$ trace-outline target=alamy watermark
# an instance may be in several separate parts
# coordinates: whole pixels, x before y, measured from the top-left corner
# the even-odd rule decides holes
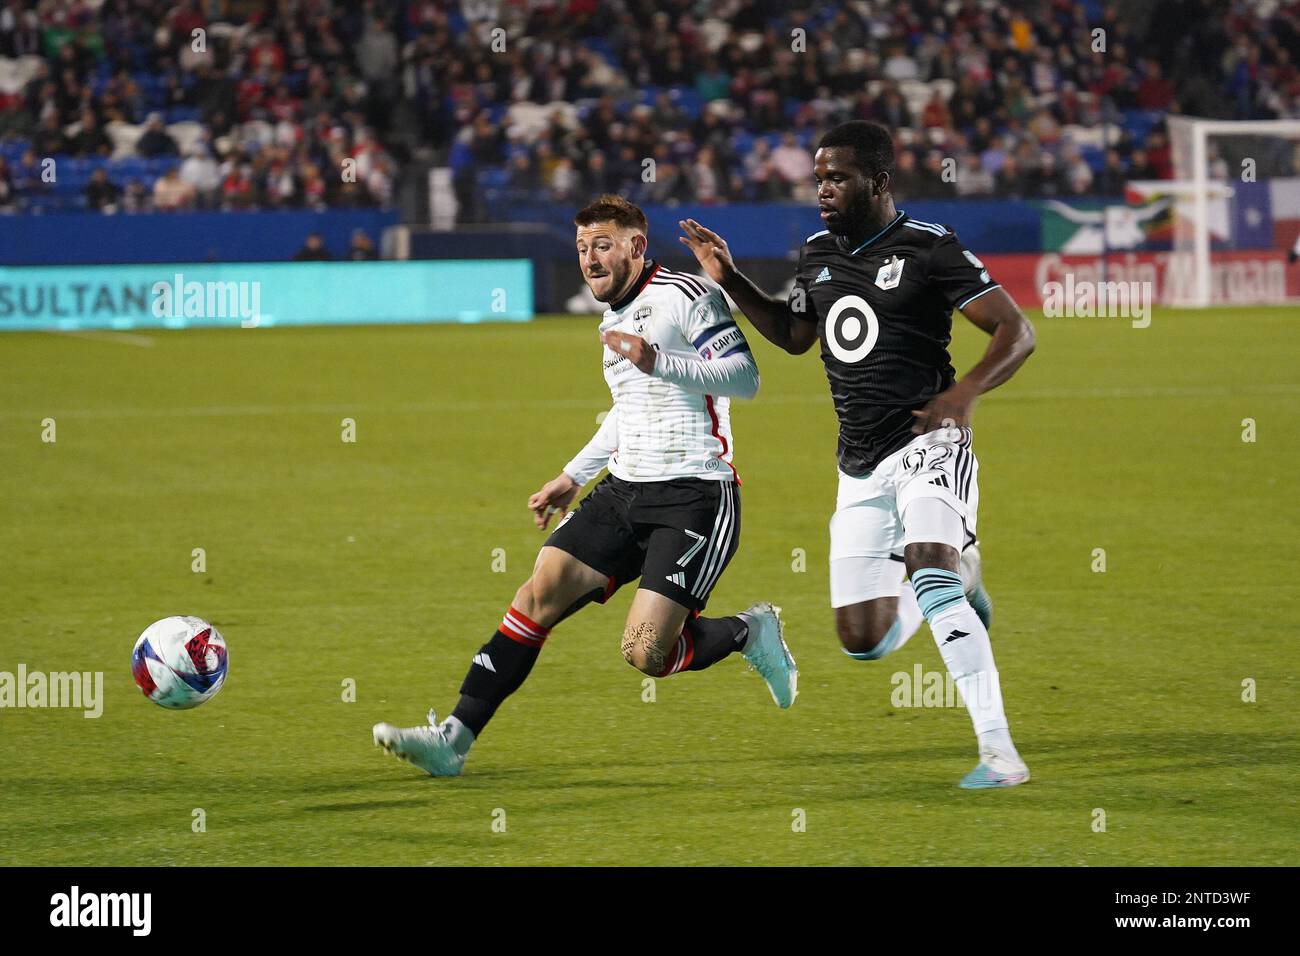
[[[95,719],[103,714],[103,672],[29,672],[25,664],[19,664],[16,673],[0,670],[0,709],[27,709],[59,708],[82,709],[84,718]]]
[[[1043,311],[1046,317],[1129,317],[1133,328],[1145,328],[1150,326],[1154,284],[1144,281],[1096,281],[1089,279],[1076,280],[1073,273],[1065,273],[1063,282],[1054,281],[1045,283],[1042,288]]]
[[[183,273],[176,273],[171,282],[157,281],[151,287],[152,302],[151,310],[154,317],[168,319],[238,319],[242,328],[256,328],[261,322],[261,290],[259,281],[186,281]]]
[[[960,707],[966,703],[955,679],[946,671],[925,671],[920,663],[916,663],[912,672],[902,671],[895,672],[890,679],[893,689],[890,696],[891,707],[901,709],[905,708]],[[973,675],[967,686],[968,691],[973,692],[977,699],[976,703],[981,707],[993,704],[999,691],[984,672]]]
[[[68,893],[56,893],[51,898],[50,925],[54,927],[129,927],[135,937],[148,936],[151,931],[152,894],[147,892],[115,893],[83,893],[78,885],[73,885]]]

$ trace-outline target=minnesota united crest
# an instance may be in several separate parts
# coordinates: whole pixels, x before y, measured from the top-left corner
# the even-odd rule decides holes
[[[890,290],[896,288],[901,281],[905,260],[900,259],[896,256],[892,256],[879,270],[875,280],[875,285],[882,290]]]

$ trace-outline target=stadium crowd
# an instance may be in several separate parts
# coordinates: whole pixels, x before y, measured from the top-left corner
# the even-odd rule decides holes
[[[61,191],[43,171],[47,157],[68,157],[78,205],[101,210],[228,209],[389,205],[399,165],[415,156],[451,166],[464,218],[482,217],[491,201],[572,201],[595,192],[620,191],[637,201],[711,203],[808,197],[812,187],[809,145],[824,127],[845,119],[875,119],[899,131],[896,191],[905,196],[1065,196],[1117,192],[1125,178],[1168,178],[1172,162],[1162,112],[1245,118],[1300,116],[1300,2],[1291,0],[1158,0],[1140,36],[1122,5],[1092,0],[877,0],[807,5],[776,0],[608,0],[401,0],[245,2],[241,0],[0,0],[0,209],[24,208]]]
[[[0,9],[0,57],[9,58],[8,75],[23,72],[18,90],[0,89],[0,209],[56,199],[67,183],[80,190],[82,206],[104,210],[252,209],[381,206],[391,203],[399,157],[380,144],[396,95],[397,43],[381,16],[397,4],[372,5],[368,12],[353,4],[170,3],[106,0],[102,4],[75,0],[11,0]]]

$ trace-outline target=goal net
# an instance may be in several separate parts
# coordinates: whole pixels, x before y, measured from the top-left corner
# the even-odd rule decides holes
[[[1129,192],[1147,200],[1168,196],[1175,210],[1166,302],[1200,308],[1214,304],[1258,304],[1294,300],[1300,283],[1300,266],[1287,266],[1287,255],[1300,237],[1300,120],[1230,121],[1173,116],[1167,118],[1174,180],[1128,182]]]

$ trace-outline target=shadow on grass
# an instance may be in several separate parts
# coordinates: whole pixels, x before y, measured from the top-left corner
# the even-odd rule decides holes
[[[862,748],[791,749],[763,756],[676,751],[667,759],[645,752],[602,761],[602,755],[490,767],[451,779],[434,779],[399,765],[308,772],[300,768],[277,772],[264,766],[244,774],[187,772],[145,781],[102,775],[71,779],[54,776],[9,777],[0,784],[0,810],[17,836],[28,826],[62,838],[154,823],[161,807],[217,807],[231,826],[307,818],[314,814],[355,814],[435,806],[441,802],[534,796],[537,804],[558,812],[628,804],[640,799],[700,800],[714,806],[740,800],[753,807],[786,806],[792,798],[830,802],[908,803],[982,799],[956,788],[957,779],[975,762],[970,742],[961,738],[943,746],[882,748],[865,736]],[[1034,779],[997,806],[1036,812],[1079,803],[1081,790],[1089,795],[1105,790],[1131,800],[1209,809],[1253,801],[1264,812],[1276,807],[1270,785],[1231,771],[1282,772],[1300,763],[1300,736],[1279,734],[1182,731],[1044,736],[1022,742]],[[84,812],[89,800],[96,812]]]

